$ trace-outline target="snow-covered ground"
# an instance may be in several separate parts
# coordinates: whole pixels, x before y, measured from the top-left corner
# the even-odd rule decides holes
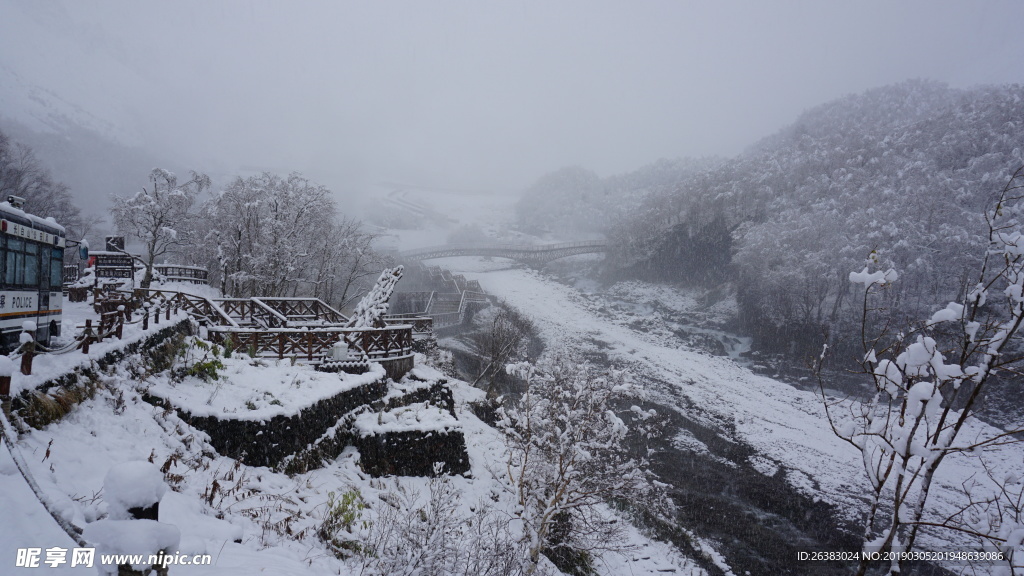
[[[306,366],[241,359],[226,361],[225,380],[215,384],[190,377],[175,385],[157,377],[138,382],[120,368],[102,377],[104,384],[94,397],[81,403],[59,422],[20,434],[14,449],[57,514],[79,527],[93,526],[112,510],[104,491],[104,480],[111,469],[127,462],[148,462],[161,470],[171,489],[161,499],[160,520],[180,531],[179,553],[190,555],[210,554],[211,566],[173,566],[171,574],[215,575],[279,574],[360,574],[359,562],[338,559],[315,534],[324,521],[329,495],[357,492],[366,505],[367,533],[381,519],[397,494],[420,502],[430,491],[431,480],[423,478],[369,478],[357,467],[358,453],[350,447],[326,467],[292,477],[261,467],[250,467],[214,454],[205,434],[192,429],[172,412],[143,401],[141,392],[148,389],[189,405],[190,409],[223,412],[231,401],[242,404],[239,410],[267,417],[305,404],[329,390],[350,387],[359,377],[317,374]],[[0,452],[0,574],[15,569],[19,549],[40,548],[39,573],[70,574],[96,573],[97,568],[70,567],[69,560],[52,567],[45,564],[47,548],[75,549],[77,545],[46,512],[18,471],[6,443]],[[465,434],[472,474],[441,479],[457,496],[457,513],[468,518],[481,509],[508,519],[516,504],[503,477],[504,445],[499,432],[475,418],[467,403],[480,399],[483,393],[458,381],[452,382],[459,428]],[[595,566],[599,574],[661,574],[698,575],[706,573],[668,544],[652,540],[629,526],[621,543],[629,551],[604,555]],[[394,416],[397,423],[453,426],[450,415],[425,407],[421,418],[405,413]],[[442,377],[419,356],[413,375],[422,381]],[[50,358],[53,371],[79,363],[84,356],[79,353]],[[66,321],[72,325],[89,314],[85,309],[68,311]]]

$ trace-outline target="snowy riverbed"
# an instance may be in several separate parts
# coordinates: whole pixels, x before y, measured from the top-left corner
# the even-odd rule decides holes
[[[830,503],[842,521],[855,522],[861,519],[866,482],[858,451],[831,433],[819,395],[757,374],[730,359],[689,350],[668,331],[608,315],[608,301],[630,299],[638,305],[665,298],[664,287],[632,283],[628,290],[613,290],[609,298],[597,292],[588,294],[554,281],[544,274],[500,261],[485,261],[475,258],[444,259],[445,267],[479,281],[484,288],[531,317],[549,346],[558,343],[587,351],[599,350],[612,362],[647,383],[648,391],[660,403],[684,411],[687,404],[700,407],[685,416],[704,420],[709,427],[732,432],[736,440],[755,448],[750,464],[767,476],[784,467],[786,482],[811,498]],[[928,504],[932,518],[942,518],[955,512],[963,501],[962,486],[971,480],[986,483],[972,459],[956,456],[946,459]],[[1006,447],[985,455],[997,479],[1024,472],[1024,446]],[[936,549],[967,544],[956,533],[947,530],[924,532],[921,546]],[[972,419],[965,434],[965,439],[995,432],[990,426]],[[691,439],[679,438],[677,444],[694,445]]]

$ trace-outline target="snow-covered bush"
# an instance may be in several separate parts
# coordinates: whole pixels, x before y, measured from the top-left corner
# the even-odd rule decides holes
[[[207,382],[217,381],[220,377],[220,372],[224,370],[222,350],[219,346],[196,337],[191,337],[177,349],[177,359],[174,367],[171,371],[171,379],[179,381],[187,376],[195,377]]]
[[[370,526],[370,522],[364,518],[363,511],[368,507],[357,489],[351,489],[337,496],[335,492],[329,492],[322,521],[317,530],[317,534],[325,544],[341,557],[346,557],[363,550],[359,536],[365,537],[365,532]]]
[[[863,286],[863,372],[873,382],[874,395],[865,403],[827,399],[823,381],[821,391],[833,433],[860,451],[870,490],[864,525],[864,551],[883,552],[915,549],[922,527],[945,528],[1017,555],[1017,563],[1022,565],[1020,544],[1024,535],[1020,502],[1024,493],[1016,477],[993,475],[990,463],[999,459],[999,447],[1018,441],[1023,425],[1004,430],[974,428],[974,417],[988,389],[999,385],[999,374],[1019,375],[1024,363],[1021,329],[1024,319],[1024,167],[1012,176],[993,208],[986,213],[987,242],[975,280],[966,286],[960,302],[950,302],[923,321],[898,331],[871,332],[869,318],[876,310],[873,296],[897,280],[895,272],[850,272],[849,282]],[[963,483],[962,508],[950,517],[938,517],[927,505],[936,474],[946,458],[954,455],[975,459],[978,477]],[[891,575],[902,571],[905,563],[899,560],[889,567]],[[859,573],[863,575],[869,566],[865,555]],[[992,482],[979,481],[987,475]]]
[[[116,520],[128,520],[134,517],[129,511],[134,508],[148,508],[159,502],[167,491],[168,487],[160,470],[148,461],[129,461],[111,467],[104,479],[104,499],[107,503],[109,518]]]
[[[538,366],[522,363],[507,367],[526,381],[527,389],[519,401],[508,408],[502,424],[509,446],[506,474],[518,505],[516,516],[529,562],[528,572],[535,570],[543,553],[553,561],[570,560],[578,568],[590,561],[591,555],[620,548],[622,540],[619,536],[621,523],[609,516],[604,504],[617,499],[640,502],[657,494],[644,460],[627,446],[628,425],[614,412],[614,401],[625,398],[630,389],[622,374],[609,370],[600,370],[568,351],[561,351]],[[643,421],[639,418],[633,425],[643,429]],[[561,564],[563,570],[574,568]]]
[[[518,576],[523,574],[525,553],[519,541],[511,532],[507,515],[485,503],[478,503],[469,510],[462,509],[460,495],[447,477],[439,476],[429,480],[425,490],[418,490],[397,479],[391,490],[383,493],[371,520],[364,520],[364,509],[352,516],[354,531],[364,535],[361,544],[352,542],[343,548],[356,554],[351,561],[358,565],[359,573],[374,576]]]

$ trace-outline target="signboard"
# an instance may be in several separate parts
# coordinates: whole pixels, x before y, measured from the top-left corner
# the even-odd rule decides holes
[[[0,221],[0,230],[8,234],[30,240],[45,243],[57,247],[65,247],[65,239],[61,237],[4,219]]]

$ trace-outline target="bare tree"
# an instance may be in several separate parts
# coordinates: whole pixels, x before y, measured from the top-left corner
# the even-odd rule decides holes
[[[818,382],[833,433],[860,451],[871,491],[864,523],[864,548],[866,552],[913,551],[922,526],[946,528],[991,541],[1007,542],[1006,526],[965,522],[964,516],[932,517],[927,506],[937,473],[948,456],[959,453],[973,458],[978,452],[1015,442],[1024,427],[978,436],[964,434],[987,389],[996,382],[998,373],[1019,374],[1024,354],[1019,337],[1024,315],[1024,193],[1024,167],[1009,180],[994,207],[986,213],[988,244],[974,285],[969,287],[961,303],[952,302],[925,321],[896,334],[887,331],[872,337],[867,333],[874,294],[898,279],[893,271],[852,273],[849,280],[865,285],[862,320],[863,369],[874,385],[874,396],[866,403],[827,399],[820,370]],[[995,500],[974,498],[967,486],[963,512]],[[900,573],[906,564],[902,558],[889,567],[889,574]],[[1009,499],[1016,501],[1005,509],[1020,510],[1019,497],[1004,489]],[[1020,530],[1020,511],[1004,517]],[[858,574],[865,574],[870,563],[864,554]],[[978,458],[979,472],[985,467]]]
[[[311,295],[333,304],[339,308],[345,308],[367,288],[368,282],[377,271],[392,264],[383,254],[374,250],[372,245],[379,235],[364,230],[362,224],[357,220],[343,216],[325,227],[324,233],[314,239],[311,265],[306,277],[311,289]]]
[[[494,398],[499,394],[498,387],[502,383],[506,364],[523,359],[526,355],[527,336],[533,329],[529,320],[509,308],[507,304],[503,304],[499,307],[491,307],[480,315],[490,316],[490,324],[489,328],[475,335],[472,341],[483,365],[479,375],[471,384],[477,386],[482,380],[486,380],[486,391],[489,398]]]
[[[152,282],[154,261],[173,248],[189,243],[188,235],[193,224],[192,207],[198,194],[210,186],[210,179],[206,175],[192,172],[189,180],[181,184],[172,172],[157,168],[150,173],[151,186],[130,197],[113,196],[114,204],[112,210],[114,221],[118,229],[126,235],[141,240],[145,246],[142,260],[146,270],[140,286],[147,289]]]
[[[6,199],[11,194],[25,199],[24,211],[44,217],[53,217],[57,223],[65,227],[70,238],[82,238],[87,233],[93,222],[83,217],[80,210],[73,202],[69,189],[65,184],[54,181],[48,170],[43,167],[29,147],[12,141],[0,131],[0,200]]]

